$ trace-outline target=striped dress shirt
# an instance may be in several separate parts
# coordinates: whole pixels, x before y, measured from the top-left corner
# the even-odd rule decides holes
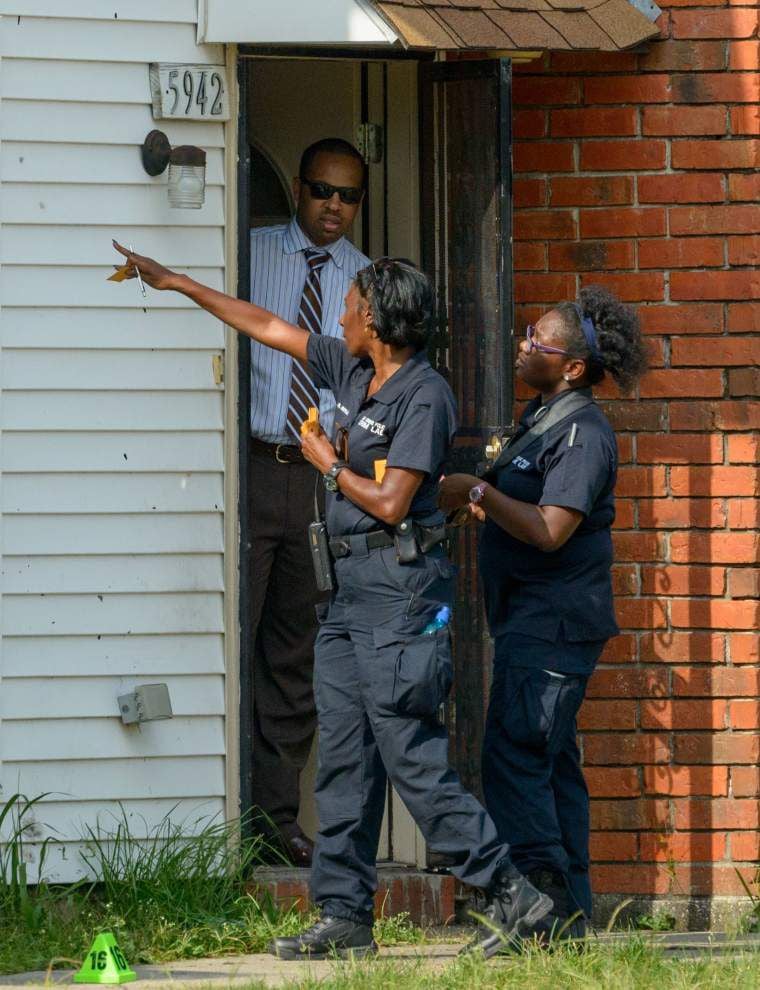
[[[308,269],[303,250],[315,247],[293,218],[289,224],[251,230],[251,301],[293,324],[297,323],[299,307]],[[250,428],[253,436],[271,443],[292,443],[285,430],[290,388],[292,358],[251,340],[251,395]],[[322,333],[331,336],[342,336],[342,330],[338,322],[343,310],[344,298],[357,272],[371,262],[344,237],[322,249],[330,253],[330,259],[321,270],[321,286],[323,305]],[[333,434],[334,400],[331,391],[320,389],[320,420],[329,437]]]

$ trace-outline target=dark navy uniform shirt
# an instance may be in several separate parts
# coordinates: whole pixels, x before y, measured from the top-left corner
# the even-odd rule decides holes
[[[481,534],[479,556],[491,632],[510,663],[576,673],[590,673],[605,640],[619,632],[614,615],[611,582],[612,547],[610,529],[615,515],[613,494],[617,468],[617,447],[613,430],[598,406],[591,404],[560,421],[485,478],[506,495],[523,502],[569,508],[583,513],[583,520],[561,549],[548,553],[511,536],[489,519]],[[541,405],[540,396],[529,403],[521,419],[518,437],[531,426]],[[546,405],[561,403],[566,391]]]
[[[367,398],[367,389],[375,371],[370,359],[357,359],[348,352],[342,340],[311,334],[308,343],[308,359],[318,385],[332,390],[336,400],[334,443],[341,454],[340,434],[347,436],[347,461],[352,471],[364,477],[376,479],[376,462],[386,461],[386,467],[414,469],[426,474],[412,501],[409,516],[431,526],[443,522],[443,516],[437,506],[439,479],[456,430],[456,411],[454,398],[447,383],[431,366],[424,351],[417,353],[396,371],[371,398]],[[333,536],[366,532],[388,527],[339,493],[326,493],[326,517],[328,532]]]

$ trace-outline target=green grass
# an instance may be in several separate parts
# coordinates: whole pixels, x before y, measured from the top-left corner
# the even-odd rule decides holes
[[[739,990],[755,990],[760,984],[760,956],[747,953],[731,958],[672,959],[633,936],[632,941],[618,947],[591,947],[583,952],[568,948],[550,954],[537,950],[513,959],[501,958],[487,962],[477,959],[438,960],[432,965],[417,959],[393,962],[380,960],[358,963],[337,963],[328,977],[321,980],[308,976],[283,984],[282,990],[628,990]]]
[[[86,831],[85,864],[96,881],[56,887],[45,882],[28,888],[25,857],[37,807],[45,794],[31,800],[17,793],[0,810],[0,823],[5,841],[0,850],[0,974],[48,967],[52,959],[69,966],[82,959],[97,932],[112,930],[130,964],[211,955],[262,951],[274,934],[298,932],[304,920],[297,912],[277,910],[270,900],[255,898],[246,888],[246,880],[266,849],[262,838],[239,839],[241,823],[202,819],[176,823],[169,814],[156,828],[144,830],[147,838],[139,841],[132,836],[126,814]],[[39,851],[39,876],[45,877],[45,858],[54,839],[48,839]]]
[[[636,917],[634,921],[634,927],[641,930],[647,930],[655,932],[663,932],[674,931],[676,927],[676,917],[663,910],[656,910],[649,914],[642,914]]]
[[[0,822],[5,840],[0,850],[0,974],[56,967],[72,966],[82,960],[96,933],[111,930],[130,964],[227,954],[262,952],[276,934],[294,934],[314,919],[294,911],[279,910],[268,897],[255,897],[246,887],[252,870],[271,850],[260,837],[240,839],[241,823],[205,819],[177,822],[169,814],[154,828],[141,830],[148,838],[136,840],[125,813],[85,830],[84,864],[97,882],[84,881],[72,886],[55,886],[44,882],[28,888],[25,856],[44,794],[30,800],[19,793],[0,806]],[[378,919],[375,934],[381,945],[418,942],[425,937],[404,914]],[[44,877],[46,857],[53,839],[48,839],[41,849],[39,875]]]
[[[0,808],[0,824],[6,841],[0,849],[0,973],[79,965],[97,932],[112,930],[130,964],[263,951],[274,934],[293,934],[313,920],[294,911],[279,911],[269,899],[256,899],[246,888],[247,878],[265,850],[261,839],[239,840],[240,824],[201,820],[176,824],[168,815],[143,841],[133,838],[126,816],[88,831],[85,859],[96,881],[61,888],[43,882],[28,888],[26,861],[28,841],[42,795],[31,800],[17,794]],[[486,963],[478,959],[382,959],[360,964],[336,964],[322,983],[308,975],[286,984],[287,990],[495,990],[726,990],[756,990],[760,985],[760,955],[745,954],[687,959],[671,958],[634,933],[628,941],[603,946],[591,940],[583,953],[567,946],[549,954],[539,950]],[[374,935],[383,946],[431,943],[403,914],[377,920]],[[49,842],[40,848],[41,876],[44,872]]]
[[[373,932],[374,937],[378,944],[386,946],[397,945],[412,945],[424,943],[426,939],[425,931],[411,922],[408,912],[401,912],[392,916],[386,916],[384,912],[375,922]]]

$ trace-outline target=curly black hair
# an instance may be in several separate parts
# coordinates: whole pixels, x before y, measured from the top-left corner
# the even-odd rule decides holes
[[[587,364],[587,377],[591,385],[598,384],[608,371],[624,392],[630,392],[639,378],[647,369],[648,364],[637,315],[632,308],[623,304],[610,292],[601,286],[591,285],[581,289],[579,303],[584,317],[590,317],[595,327],[600,360],[594,357],[583,333],[576,303],[565,302],[558,305],[555,310],[562,316],[566,333],[565,347],[572,356],[584,359]]]
[[[380,340],[400,348],[410,346],[419,351],[425,347],[429,339],[434,303],[434,293],[428,277],[415,266],[413,262],[403,258],[380,258],[358,272],[354,281],[362,297],[370,302],[372,310],[372,323]]]

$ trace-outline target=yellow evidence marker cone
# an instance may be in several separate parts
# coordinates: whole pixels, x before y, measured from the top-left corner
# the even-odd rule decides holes
[[[111,932],[105,932],[96,936],[84,962],[79,971],[74,975],[74,982],[79,983],[104,984],[120,984],[138,979],[137,974],[131,969],[119,947],[114,936]]]

